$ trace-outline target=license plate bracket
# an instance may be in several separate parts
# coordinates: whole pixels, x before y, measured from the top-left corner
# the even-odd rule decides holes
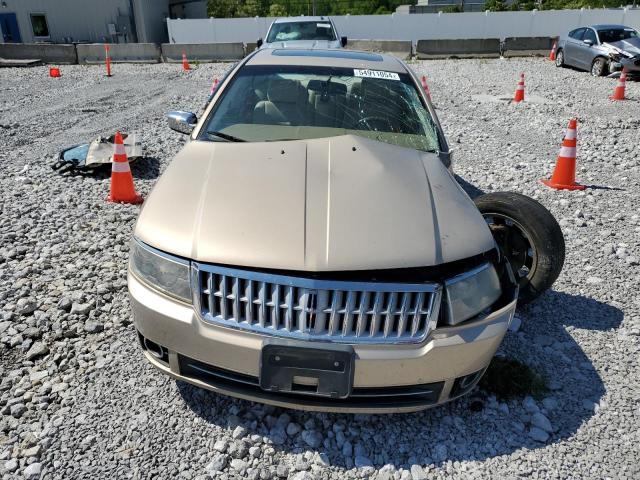
[[[335,398],[345,398],[350,395],[353,384],[355,357],[355,353],[351,345],[311,345],[302,342],[274,340],[270,339],[263,342],[261,354],[260,375],[260,386],[264,391],[292,393]],[[295,377],[307,379],[303,384],[297,383]]]

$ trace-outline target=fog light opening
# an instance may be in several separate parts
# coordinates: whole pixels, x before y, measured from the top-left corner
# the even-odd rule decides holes
[[[480,370],[471,374],[460,377],[458,377],[455,381],[450,394],[450,398],[457,397],[467,393],[473,388],[482,376],[485,370],[485,369]]]
[[[160,345],[150,340],[145,338],[144,341],[144,346],[147,351],[156,358],[163,361],[166,357],[166,349]]]

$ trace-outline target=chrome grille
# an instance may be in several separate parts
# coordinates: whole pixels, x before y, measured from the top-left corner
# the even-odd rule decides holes
[[[192,269],[194,303],[204,320],[211,323],[266,334],[286,337],[349,343],[397,343],[422,341],[435,326],[440,305],[441,287],[436,283],[419,284],[329,281],[262,273],[194,263]]]

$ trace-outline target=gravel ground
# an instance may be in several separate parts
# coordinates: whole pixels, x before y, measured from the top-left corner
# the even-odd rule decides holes
[[[439,478],[640,478],[640,297],[636,294],[640,283],[640,83],[627,82],[628,102],[609,102],[616,81],[556,67],[542,59],[419,61],[411,66],[426,76],[448,139],[456,149],[455,167],[468,191],[515,190],[539,199],[560,219],[567,240],[567,262],[553,290],[517,313],[522,327],[508,333],[500,353],[523,361],[550,380],[551,393],[541,401],[528,398],[502,402],[480,393],[484,407],[472,410],[469,398],[421,413],[389,416],[317,414],[283,410],[217,396],[171,380],[147,366],[137,345],[128,303],[125,279],[128,243],[139,206],[106,204],[109,174],[62,176],[48,168],[60,148],[119,130],[142,133],[147,158],[132,166],[138,190],[145,196],[185,139],[167,128],[162,114],[171,108],[196,109],[204,104],[212,80],[230,66],[222,64],[202,65],[185,75],[178,65],[114,65],[115,77],[105,79],[103,67],[63,66],[61,79],[49,79],[46,68],[0,69],[0,478],[288,478],[298,480],[336,478],[408,479]],[[579,118],[579,179],[592,187],[583,192],[556,192],[543,187],[537,179],[550,174],[570,116]],[[527,73],[527,94],[537,101],[516,105],[495,98],[513,94],[520,70]]]

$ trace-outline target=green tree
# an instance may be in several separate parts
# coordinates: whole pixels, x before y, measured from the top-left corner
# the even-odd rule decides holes
[[[237,0],[208,0],[207,7],[207,13],[209,17],[222,18],[227,18],[234,17],[235,15],[238,4]]]
[[[262,12],[262,5],[260,0],[245,0],[243,4],[239,8],[234,16],[241,17],[251,17],[260,16]]]
[[[494,11],[504,11],[506,10],[506,6],[503,0],[486,0],[485,5],[485,10]]]
[[[282,5],[278,3],[274,3],[269,6],[268,16],[273,17],[282,17],[287,15],[287,13],[286,8]]]

